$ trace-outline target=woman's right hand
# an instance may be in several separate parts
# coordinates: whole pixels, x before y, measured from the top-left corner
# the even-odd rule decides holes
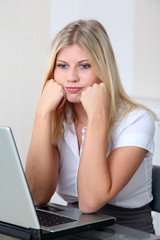
[[[50,113],[53,111],[57,110],[58,112],[61,111],[66,101],[66,97],[65,92],[63,87],[54,80],[52,78],[50,81],[49,79],[45,86],[41,96],[40,99],[39,103],[38,108],[39,109],[45,113]]]

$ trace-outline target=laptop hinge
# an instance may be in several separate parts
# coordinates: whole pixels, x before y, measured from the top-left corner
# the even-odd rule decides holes
[[[30,240],[41,240],[42,238],[41,239],[42,234],[41,236],[41,230],[39,229],[40,230],[30,228],[29,230],[30,232]]]

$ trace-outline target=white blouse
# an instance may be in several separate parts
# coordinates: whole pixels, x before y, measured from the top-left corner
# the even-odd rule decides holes
[[[109,148],[106,154],[106,158],[112,150],[120,147],[129,146],[136,146],[148,150],[146,156],[138,169],[132,178],[129,182],[119,193],[116,197],[109,202],[110,204],[122,207],[130,208],[134,208],[143,206],[151,201],[153,197],[151,192],[152,166],[152,159],[154,148],[154,136],[155,126],[153,117],[150,113],[145,110],[135,110],[129,114],[121,121],[115,122],[111,136]],[[78,143],[74,123],[71,123],[71,128],[73,133],[68,129],[64,121],[64,138],[59,140],[57,145],[59,150],[60,156],[60,165],[59,170],[58,183],[56,192],[65,200],[68,202],[73,202],[78,201],[77,186],[77,176],[80,158],[83,147],[84,140],[85,136],[86,128],[82,128],[82,144],[79,153]]]

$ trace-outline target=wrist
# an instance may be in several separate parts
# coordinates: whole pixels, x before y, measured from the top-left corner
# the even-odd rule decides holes
[[[88,120],[88,123],[101,125],[106,126],[107,126],[108,122],[108,118],[105,112],[101,112],[101,113],[90,114],[87,116]]]
[[[53,111],[55,111],[56,105],[55,107],[51,104],[43,100],[43,98],[40,98],[40,99],[37,109],[37,114],[44,116],[48,116],[52,115]]]
[[[104,133],[105,136],[107,134],[108,124],[108,119],[105,114],[104,116],[101,115],[95,115],[97,116],[92,116],[88,117],[87,128],[90,127],[93,129],[98,129],[99,134],[100,132]]]
[[[39,105],[37,108],[36,112],[36,116],[43,118],[47,118],[45,117],[50,118],[51,118],[52,112],[53,111],[50,111],[47,109]]]

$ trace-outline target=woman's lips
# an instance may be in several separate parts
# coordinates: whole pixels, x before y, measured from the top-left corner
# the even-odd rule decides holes
[[[82,87],[66,87],[64,88],[68,91],[66,92],[74,93],[78,92],[82,90]]]

